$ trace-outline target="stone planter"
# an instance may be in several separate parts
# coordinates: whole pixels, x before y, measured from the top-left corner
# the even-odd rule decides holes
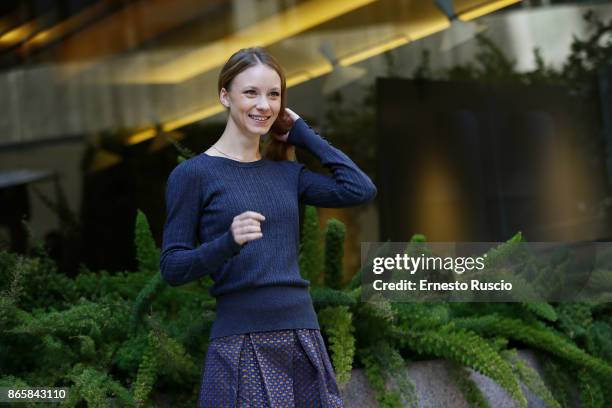
[[[449,362],[441,360],[410,362],[409,369],[409,375],[416,387],[419,408],[471,408],[449,372]],[[377,408],[378,404],[370,387],[367,378],[363,369],[354,369],[352,373],[350,382],[340,390],[347,408]],[[470,375],[492,407],[497,408],[518,408],[518,406],[500,386],[488,377],[469,369]],[[528,350],[519,350],[518,356],[542,376],[542,372],[532,351]],[[524,394],[528,401],[528,408],[547,408],[543,401],[521,384]],[[393,388],[393,383],[387,385]],[[580,406],[576,403],[576,407]]]

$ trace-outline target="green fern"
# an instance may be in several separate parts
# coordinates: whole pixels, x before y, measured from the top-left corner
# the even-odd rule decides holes
[[[81,401],[85,401],[88,407],[101,408],[107,408],[109,404],[109,398],[116,397],[119,406],[133,406],[134,402],[128,391],[120,384],[113,380],[105,373],[97,369],[80,364],[76,364],[66,377],[74,383],[70,390],[67,404],[72,406]]]
[[[313,303],[316,309],[319,309],[330,306],[352,306],[356,304],[356,300],[349,292],[337,290],[325,287],[317,287],[311,288],[310,292]]]
[[[146,215],[138,208],[137,213],[135,227],[135,238],[136,254],[139,266],[139,270],[145,272],[159,272],[160,256],[160,252],[155,243],[150,228]]]
[[[491,346],[485,339],[467,330],[454,328],[452,323],[432,330],[415,330],[409,327],[395,328],[395,336],[402,344],[423,355],[431,355],[447,359],[462,365],[468,366],[481,373],[490,377],[509,393],[519,406],[525,407],[527,403],[511,367]]]
[[[592,314],[592,305],[585,302],[560,302],[556,308],[558,316],[559,316],[558,323],[559,328],[569,337],[573,339],[584,336],[588,332],[593,321]]]
[[[450,365],[449,372],[465,399],[471,408],[492,408],[488,401],[470,375],[470,371],[464,367],[455,363]]]
[[[133,387],[133,392],[134,398],[139,407],[140,406],[144,405],[147,400],[156,380],[158,371],[158,359],[160,344],[158,339],[152,329],[148,335],[148,345],[142,357]]]
[[[381,340],[372,347],[370,347],[371,354],[375,357],[380,365],[391,378],[397,387],[401,400],[402,407],[418,407],[418,398],[415,384],[412,381],[409,376],[406,362],[396,347],[392,345],[386,340]]]
[[[142,316],[153,301],[167,286],[167,285],[160,273],[154,273],[151,277],[146,285],[142,289],[134,301],[130,321],[129,332],[133,336],[142,322]]]
[[[318,313],[319,321],[323,327],[330,343],[329,347],[332,353],[332,358],[337,380],[340,385],[346,384],[350,380],[355,350],[355,339],[353,335],[354,329],[352,322],[352,315],[347,306],[338,306],[336,307],[328,307],[322,310]]]
[[[575,381],[572,368],[566,365],[549,358],[543,359],[539,356],[542,361],[541,365],[545,382],[552,393],[555,399],[563,407],[571,407],[575,405],[573,402],[573,397],[571,393]]]
[[[325,286],[334,289],[339,289],[342,287],[343,273],[343,264],[345,231],[344,224],[338,220],[333,218],[328,220],[325,232],[325,259],[324,278]]]
[[[557,402],[549,389],[546,385],[544,381],[536,371],[519,358],[515,349],[502,351],[502,355],[512,366],[516,374],[529,390],[535,395],[543,401],[548,408],[561,408],[561,405]]]
[[[492,315],[482,317],[457,319],[453,323],[458,327],[469,329],[485,335],[499,335],[516,340],[520,341],[530,346],[550,353],[558,356],[578,366],[582,366],[590,368],[600,374],[608,377],[612,377],[612,367],[607,363],[586,353],[571,342],[567,340],[550,328],[540,325],[529,324],[520,320]]]
[[[380,408],[401,408],[402,406],[400,393],[388,391],[386,385],[387,375],[372,353],[370,349],[360,349],[357,354],[365,369],[365,373],[368,379],[370,385],[375,394]]]
[[[519,304],[526,310],[543,319],[550,321],[556,321],[558,318],[557,314],[553,306],[548,303],[544,302],[523,302]]]
[[[166,139],[173,145],[178,152],[179,155],[177,161],[179,163],[185,160],[192,158],[196,156],[196,153],[195,153],[191,150],[178,141],[173,138],[166,135]]]
[[[307,205],[306,204],[304,212],[303,230],[298,262],[299,262],[300,271],[303,278],[310,281],[312,286],[317,286],[321,284],[322,273],[323,269],[323,251],[321,239],[321,235],[318,216],[316,207]]]
[[[353,276],[346,289],[350,290],[354,290],[361,286],[364,274],[368,274],[371,270],[371,263],[374,258],[382,256],[388,254],[391,243],[389,239],[381,245],[378,246],[375,252],[361,267]]]
[[[18,305],[21,296],[24,291],[24,282],[26,271],[26,262],[22,257],[18,257],[12,269],[12,275],[8,279],[10,285],[7,290],[0,292],[0,333],[12,324],[15,323],[15,319]]]
[[[170,378],[177,383],[183,382],[198,375],[198,369],[195,363],[190,357],[181,343],[168,335],[161,327],[161,323],[150,317],[150,323],[153,328],[153,332],[156,337],[156,344],[158,355],[157,363],[160,371],[164,376]]]
[[[602,386],[594,375],[588,370],[582,368],[577,376],[581,408],[604,408],[606,405]],[[610,382],[608,381],[603,384],[604,387],[609,387]]]
[[[441,302],[431,303],[393,303],[392,306],[396,313],[397,318],[400,325],[411,328],[413,330],[422,330],[433,329],[449,322],[450,318],[450,312],[448,304]]]
[[[586,339],[586,349],[592,354],[612,363],[612,325],[601,321],[595,321],[590,327],[588,332],[585,337]]]

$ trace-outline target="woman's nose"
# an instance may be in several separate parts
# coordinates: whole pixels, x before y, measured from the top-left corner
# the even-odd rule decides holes
[[[258,99],[257,108],[261,110],[268,110],[270,106],[270,105],[266,97],[265,96]]]

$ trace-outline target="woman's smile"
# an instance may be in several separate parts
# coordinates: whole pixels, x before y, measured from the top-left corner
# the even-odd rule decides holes
[[[268,120],[271,116],[270,115],[264,116],[266,115],[251,115],[250,113],[249,117],[254,120],[255,123],[260,124],[266,124]]]

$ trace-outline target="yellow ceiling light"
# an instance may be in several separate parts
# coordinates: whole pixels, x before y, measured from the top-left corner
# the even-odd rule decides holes
[[[522,1],[523,0],[498,0],[464,11],[457,13],[460,19],[466,21],[474,19],[493,12],[500,9]]]
[[[309,80],[312,78],[309,74],[305,73],[300,73],[286,79],[286,84],[287,88],[292,87]]]
[[[0,46],[6,47],[15,45],[25,40],[34,33],[37,27],[37,22],[35,20],[24,24],[9,31],[5,33],[0,36]]]
[[[108,0],[105,0],[94,4],[77,14],[48,29],[42,31],[38,33],[21,46],[25,48],[39,47],[59,38],[72,31],[81,27],[99,16],[108,9],[112,2]]]
[[[134,134],[129,136],[126,142],[126,144],[130,145],[137,144],[144,141],[154,137],[156,136],[156,132],[155,128],[147,128],[145,129],[140,131]]]
[[[449,27],[451,23],[446,19],[441,19],[426,26],[421,26],[416,29],[410,28],[409,36],[412,41],[415,41],[437,33]]]
[[[375,46],[346,57],[341,58],[339,61],[341,65],[349,65],[377,55],[416,40],[438,32],[448,27],[450,24],[447,20],[440,23],[439,21],[427,27],[421,27],[416,31],[411,30],[405,34],[399,34],[387,42]],[[178,128],[210,117],[223,111],[224,107],[219,104],[214,106],[203,109],[178,119],[167,122],[162,125],[163,130],[168,132]],[[332,72],[332,65],[327,62],[324,62],[315,66],[310,66],[305,70],[296,73],[287,77],[286,83],[288,88],[315,78],[328,73]],[[466,20],[489,13],[521,1],[522,0],[499,0],[458,14],[462,20]],[[155,136],[155,130],[151,128],[149,133],[145,133],[141,132],[140,141],[150,138]],[[486,11],[482,13],[481,8]]]
[[[400,34],[392,39],[381,44],[359,52],[349,56],[345,57],[339,59],[339,64],[342,65],[347,66],[375,56],[403,45],[409,42],[408,38],[404,34]]]
[[[208,44],[173,60],[157,68],[149,69],[147,75],[124,79],[128,82],[163,83],[179,83],[223,64],[235,50],[251,46],[255,43],[261,46],[266,46],[280,41],[371,3],[376,0],[337,0],[333,1],[323,0],[312,0],[300,4],[276,15],[272,16],[222,39]]]
[[[210,107],[200,110],[178,119],[167,122],[161,126],[165,132],[169,132],[181,127],[204,119],[224,111],[225,107],[219,103],[214,106]]]

